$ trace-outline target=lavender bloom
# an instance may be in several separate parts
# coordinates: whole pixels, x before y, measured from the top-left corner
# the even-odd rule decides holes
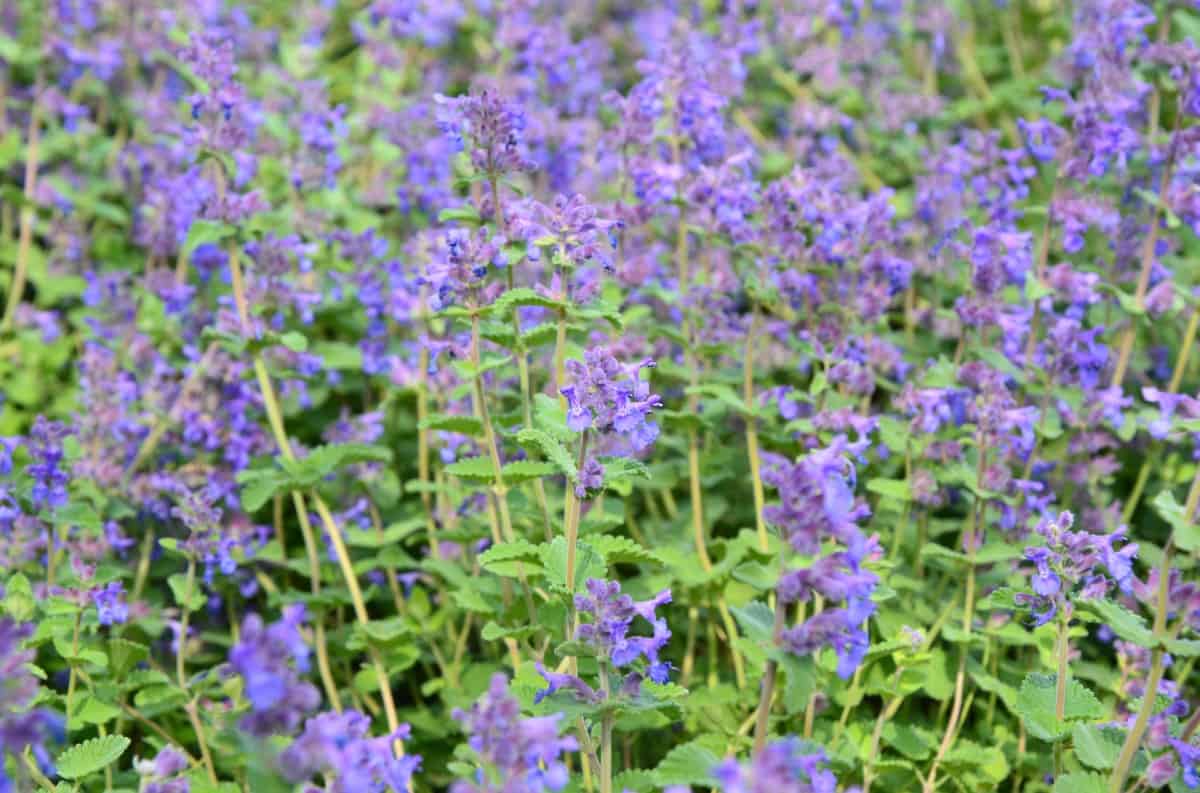
[[[305,790],[319,790],[331,793],[407,793],[413,776],[420,767],[421,757],[414,755],[395,757],[392,746],[394,741],[408,739],[410,732],[408,724],[402,725],[394,734],[369,738],[370,719],[355,710],[342,713],[325,712],[307,720],[302,734],[280,754],[278,766],[288,780],[295,783],[306,781],[319,774],[325,778],[327,784],[320,788],[309,785]]]
[[[437,310],[453,303],[472,289],[479,287],[491,269],[502,269],[508,266],[507,257],[503,250],[506,240],[503,236],[490,234],[486,228],[479,228],[475,234],[463,229],[450,229],[443,239],[445,257],[437,260],[428,267],[425,280],[434,289],[430,299],[430,307]]]
[[[29,497],[35,509],[43,507],[52,510],[62,507],[68,502],[67,484],[71,478],[62,467],[64,453],[63,441],[69,434],[67,427],[61,423],[48,420],[39,415],[30,432],[27,445],[33,461],[25,470],[35,480]]]
[[[124,623],[128,618],[128,606],[125,600],[125,593],[124,586],[120,581],[115,581],[95,590],[91,594],[91,598],[97,609],[99,625],[110,625]]]
[[[19,624],[6,617],[0,617],[0,791],[13,790],[12,780],[5,774],[4,755],[19,757],[29,746],[42,771],[53,776],[53,768],[46,745],[48,741],[59,742],[64,736],[61,719],[50,711],[41,708],[29,709],[38,691],[38,682],[27,666],[34,658],[33,651],[21,649],[21,643],[33,634],[33,625]]]
[[[865,506],[856,506],[854,496],[856,468],[847,455],[860,453],[866,446],[865,441],[851,443],[839,434],[826,448],[814,451],[793,463],[773,454],[764,454],[763,482],[779,491],[780,503],[764,507],[764,517],[779,528],[797,553],[815,554],[824,538],[836,538],[848,543],[859,535],[856,522],[870,514]]]
[[[142,793],[190,793],[190,781],[185,776],[180,776],[188,767],[187,758],[171,745],[166,745],[153,760],[143,760],[135,762],[135,767],[143,778]]]
[[[823,767],[827,761],[824,751],[812,751],[797,737],[788,737],[770,743],[748,763],[739,764],[736,759],[730,758],[713,769],[713,777],[720,785],[723,793],[834,793],[838,783],[832,771]]]
[[[1200,788],[1200,747],[1177,739],[1172,739],[1170,743],[1178,758],[1182,771],[1182,778],[1185,785],[1190,789]]]
[[[561,392],[568,404],[567,425],[574,432],[593,430],[603,433],[615,433],[627,438],[636,451],[646,450],[658,436],[659,427],[648,419],[651,411],[662,404],[659,396],[650,392],[648,383],[640,378],[641,369],[655,366],[653,361],[645,360],[635,365],[622,365],[603,347],[594,347],[585,351],[584,361],[568,360],[565,366],[572,379],[572,385],[562,388]]]
[[[660,661],[659,654],[672,636],[665,619],[656,616],[656,608],[671,601],[671,591],[666,589],[650,600],[636,602],[628,595],[622,594],[619,582],[591,579],[586,583],[588,595],[576,595],[575,605],[580,618],[589,617],[591,621],[578,625],[574,638],[592,646],[600,657],[608,660],[617,668],[628,666],[640,657],[644,657],[649,665],[649,676],[658,683],[666,682],[670,664]],[[636,616],[652,625],[653,633],[651,637],[630,636],[629,631]]]
[[[598,209],[577,194],[569,198],[559,194],[551,207],[531,200],[513,220],[513,226],[516,232],[528,242],[530,259],[538,260],[538,246],[551,246],[560,251],[565,263],[573,267],[579,267],[589,262],[599,262],[608,273],[614,270],[613,253],[617,246],[616,231],[621,225],[620,221],[600,218]]]
[[[484,89],[481,93],[451,98],[439,94],[435,98],[439,105],[438,126],[459,150],[469,146],[470,160],[477,170],[493,179],[505,174],[529,170],[533,167],[527,155],[523,137],[527,122],[524,112],[516,104],[507,101],[494,91]]]
[[[234,672],[242,676],[245,682],[245,693],[252,710],[241,720],[241,728],[253,735],[290,734],[298,727],[303,714],[316,708],[320,702],[320,695],[312,684],[300,679],[298,673],[307,672],[309,667],[309,649],[299,630],[306,614],[302,604],[285,607],[281,620],[266,627],[256,613],[246,617],[243,624],[241,640],[230,652],[229,662]]]
[[[1067,620],[1073,613],[1073,598],[1078,595],[1087,598],[1103,597],[1114,582],[1122,592],[1132,592],[1133,582],[1132,559],[1136,557],[1137,545],[1130,542],[1118,548],[1126,539],[1123,527],[1107,536],[1071,531],[1074,519],[1070,512],[1063,512],[1055,519],[1043,519],[1035,529],[1046,541],[1046,546],[1029,546],[1024,557],[1035,565],[1030,580],[1033,594],[1021,593],[1016,596],[1016,602],[1030,608],[1036,625],[1046,624],[1062,611]],[[1106,568],[1111,580],[1099,571]]]
[[[509,695],[505,675],[497,674],[492,679],[488,692],[468,711],[456,710],[453,715],[469,733],[468,744],[483,766],[473,780],[458,780],[450,787],[451,793],[539,793],[562,790],[568,782],[568,772],[562,757],[564,753],[578,750],[578,744],[573,736],[558,737],[561,714],[545,717],[521,718],[518,702]]]

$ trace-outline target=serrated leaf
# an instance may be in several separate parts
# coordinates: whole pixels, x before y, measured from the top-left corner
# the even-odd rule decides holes
[[[479,563],[485,568],[492,563],[516,560],[526,560],[533,561],[541,559],[542,551],[542,546],[533,544],[526,540],[519,538],[513,541],[493,545],[478,556]]]
[[[593,578],[601,579],[605,577],[607,570],[602,557],[588,544],[581,541],[576,544],[574,583],[569,587],[567,583],[567,546],[566,539],[560,536],[555,538],[551,543],[540,546],[540,553],[542,564],[551,583],[572,593],[582,590],[587,580]]]
[[[607,564],[611,565],[617,563],[638,563],[653,562],[662,563],[661,558],[652,551],[648,550],[629,538],[618,535],[593,535],[588,537],[587,543],[602,556]]]
[[[474,437],[482,436],[483,432],[482,422],[477,418],[473,416],[442,414],[433,414],[419,424],[419,428],[436,430],[457,433]]]
[[[717,754],[697,740],[676,747],[669,752],[654,770],[654,777],[659,785],[687,785],[710,786],[713,781],[712,770],[719,764],[721,759]]]
[[[442,209],[438,214],[437,218],[439,223],[461,222],[475,225],[479,224],[482,220],[477,209],[472,205],[465,205],[457,207],[450,207]]]
[[[494,641],[507,638],[522,639],[537,633],[539,629],[538,626],[529,625],[513,627],[503,627],[493,621],[489,621],[483,628],[481,632],[481,637],[486,641]]]
[[[1034,673],[1026,676],[1017,694],[1016,709],[1030,735],[1048,742],[1063,739],[1072,732],[1073,722],[1098,720],[1105,717],[1107,711],[1092,692],[1079,680],[1072,678],[1067,682],[1064,715],[1062,722],[1057,719],[1055,710],[1056,690],[1056,676]]]
[[[518,433],[516,439],[518,443],[527,448],[536,447],[541,450],[542,454],[573,482],[577,480],[577,467],[575,461],[564,445],[548,433],[541,430],[530,428],[524,428]]]
[[[537,306],[545,308],[556,309],[562,308],[566,305],[560,300],[545,296],[530,288],[521,287],[509,290],[498,297],[491,307],[496,313],[506,316],[511,313],[514,308],[521,306]]]
[[[775,614],[768,604],[759,601],[754,601],[742,607],[731,606],[730,609],[746,637],[753,641],[764,644],[773,643]]]
[[[1188,552],[1194,552],[1200,549],[1200,524],[1186,516],[1183,506],[1179,504],[1169,490],[1163,490],[1150,502],[1161,517],[1172,527],[1174,544],[1181,549]]]
[[[1107,778],[1101,774],[1085,772],[1075,772],[1061,775],[1054,781],[1053,793],[1107,793],[1108,789]]]
[[[1100,770],[1107,770],[1114,767],[1124,743],[1124,733],[1120,728],[1083,724],[1076,724],[1072,731],[1072,740],[1076,757],[1086,766]]]
[[[517,484],[546,476],[555,475],[559,473],[557,466],[545,461],[519,460],[505,464],[502,469],[504,480],[507,484]]]
[[[105,724],[120,715],[121,711],[118,707],[98,699],[95,695],[85,693],[81,698],[74,711],[71,720],[71,724]]]
[[[466,479],[485,481],[492,481],[494,477],[494,470],[491,459],[485,455],[461,459],[449,464],[443,469],[446,474]]]
[[[1154,635],[1142,618],[1119,604],[1103,598],[1080,600],[1081,607],[1097,615],[1101,621],[1122,639],[1144,648],[1152,648],[1155,643]]]
[[[114,678],[120,680],[139,663],[147,658],[149,654],[149,650],[147,646],[118,637],[110,638],[108,645],[109,649],[110,664]]]
[[[94,738],[68,748],[56,758],[55,765],[58,775],[67,779],[76,780],[102,769],[116,761],[130,745],[130,738],[118,735],[108,735]]]

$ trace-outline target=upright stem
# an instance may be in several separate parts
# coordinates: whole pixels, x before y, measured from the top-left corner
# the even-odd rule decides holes
[[[293,503],[301,529],[309,566],[310,590],[316,600],[321,590],[321,571],[316,540],[303,496],[299,491],[292,491]],[[319,618],[314,621],[318,666],[319,673],[328,699],[336,712],[342,712],[342,702],[330,668],[327,644],[323,620]]]
[[[183,602],[180,604],[181,612],[178,645],[176,649],[176,672],[178,685],[185,694],[190,696],[185,664],[186,645],[190,618],[190,603],[194,589],[196,576],[196,560],[189,554]],[[184,707],[195,732],[208,777],[213,784],[217,784],[215,768],[208,745],[204,729],[196,708],[196,699],[192,697]]]
[[[370,620],[354,569],[339,526],[322,498],[314,490],[310,494],[323,526],[333,545],[344,580],[349,590],[356,618],[361,625],[367,625]],[[268,372],[260,356],[254,355],[253,365],[270,427],[282,457],[289,462],[296,459],[286,432],[281,409]],[[229,250],[229,265],[235,302],[243,334],[249,337],[252,331],[244,283],[239,259],[240,251],[234,243]],[[395,733],[399,728],[399,721],[386,669],[378,649],[373,645],[368,645],[368,651],[379,686],[390,733]],[[393,745],[398,757],[404,754],[403,742],[397,738]]]
[[[769,715],[773,698],[777,674],[777,661],[773,658],[768,658],[764,675],[755,725],[754,752],[755,757],[761,753],[765,747],[769,723]],[[785,624],[787,605],[777,601],[775,609],[774,621],[773,640],[777,642]]]
[[[65,729],[69,735],[71,727],[71,718],[73,710],[73,699],[77,678],[76,659],[78,655],[82,614],[81,610],[75,614],[72,643],[72,659],[71,657],[65,708]]]
[[[41,111],[40,100],[43,83],[43,77],[39,69],[35,84],[28,126],[28,142],[24,176],[23,199],[20,215],[20,228],[16,261],[3,317],[0,321],[0,334],[11,330],[15,321],[15,313],[21,302],[27,278],[29,260],[32,244],[33,225],[36,218],[35,196],[38,176]]]
[[[764,505],[764,488],[761,475],[756,419],[752,416],[746,416],[746,440],[751,476],[755,513],[755,520],[760,549],[765,552],[768,550],[768,538],[766,525],[763,513]],[[743,359],[743,400],[747,408],[752,410],[754,405],[754,349],[755,337],[760,321],[760,317],[757,304],[755,304],[752,313],[751,323],[746,338]]]
[[[1166,195],[1171,180],[1178,147],[1178,133],[1183,113],[1177,112],[1168,150],[1168,155],[1161,179],[1157,202],[1152,211],[1150,228],[1141,254],[1141,267],[1134,297],[1136,305],[1139,309],[1144,307],[1155,256],[1155,249],[1158,238],[1162,209],[1165,205]],[[1135,316],[1122,337],[1117,364],[1114,370],[1111,385],[1117,387],[1122,385],[1132,352],[1137,331],[1137,320]]]
[[[1164,672],[1164,655],[1161,643],[1166,636],[1167,601],[1169,590],[1170,559],[1173,545],[1169,539],[1158,571],[1159,575],[1153,631],[1154,642],[1158,646],[1153,650],[1150,670],[1146,682],[1142,703],[1133,726],[1128,733],[1109,780],[1109,793],[1121,793],[1156,703],[1158,689]],[[1193,514],[1189,509],[1185,514]]]
[[[1069,640],[1069,621],[1061,611],[1058,623],[1057,664],[1055,714],[1059,724],[1065,720],[1065,704],[1067,688],[1068,674]]]
[[[611,711],[606,711],[601,719],[600,793],[613,793],[613,776],[612,739],[614,716]],[[604,701],[608,702],[611,698],[611,694],[607,662],[601,661],[600,675],[601,691]]]

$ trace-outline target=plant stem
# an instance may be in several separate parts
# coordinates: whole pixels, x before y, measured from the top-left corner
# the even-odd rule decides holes
[[[361,625],[367,625],[370,620],[354,569],[340,529],[321,496],[314,489],[310,494],[323,526],[333,545],[343,577],[349,590],[356,618]],[[271,380],[261,356],[254,355],[253,365],[270,427],[281,455],[285,460],[292,461],[296,459],[286,432],[280,407]],[[243,334],[249,338],[252,332],[244,282],[239,260],[240,252],[236,243],[229,247],[229,265],[235,302]],[[388,677],[379,649],[369,644],[368,651],[382,696],[389,732],[394,733],[399,729],[399,722]],[[393,743],[396,756],[404,756],[403,742],[397,738]]]
[[[183,601],[180,605],[181,612],[178,644],[176,650],[176,669],[177,683],[186,696],[190,696],[188,681],[186,674],[186,648],[191,609],[190,602],[194,591],[196,575],[196,561],[189,553]],[[213,784],[217,784],[215,768],[207,743],[206,735],[196,709],[196,701],[193,697],[184,707],[194,730],[201,752],[202,759],[209,779]]]
[[[765,747],[769,723],[769,715],[774,695],[778,664],[774,658],[769,657],[766,666],[755,723],[754,753],[755,757],[762,752]],[[775,609],[773,639],[777,642],[785,624],[786,616],[786,606],[777,600]]]
[[[292,491],[292,498],[305,546],[309,567],[310,590],[316,600],[321,590],[321,572],[316,540],[303,496],[299,491]],[[326,636],[323,620],[319,618],[314,621],[318,666],[319,672],[326,695],[335,711],[341,713],[343,708],[339,693],[330,668]]]
[[[1159,576],[1155,608],[1155,618],[1153,628],[1153,636],[1156,646],[1152,654],[1151,667],[1146,681],[1142,704],[1135,719],[1134,725],[1129,731],[1109,780],[1110,793],[1121,793],[1125,782],[1153,711],[1164,670],[1164,655],[1161,643],[1167,632],[1167,603],[1169,588],[1170,558],[1172,554],[1172,542],[1168,540],[1158,572]],[[1188,509],[1184,515],[1192,515],[1192,510]],[[1200,472],[1196,480],[1200,484]]]
[[[765,552],[769,549],[767,529],[763,513],[764,505],[764,488],[761,476],[756,418],[752,416],[746,416],[746,440],[751,476],[755,513],[755,522],[758,535],[760,549]],[[743,401],[748,409],[752,410],[754,405],[754,347],[755,337],[760,321],[760,317],[757,304],[753,306],[751,322],[746,337],[743,359]]]
[[[1151,214],[1151,223],[1141,255],[1141,266],[1134,296],[1136,306],[1143,309],[1155,258],[1155,249],[1158,238],[1162,209],[1166,204],[1166,194],[1170,184],[1178,148],[1178,133],[1183,113],[1177,110],[1174,126],[1168,148],[1168,155],[1161,178],[1158,194],[1158,199]],[[1118,359],[1110,385],[1119,388],[1123,383],[1134,345],[1137,327],[1137,318],[1133,317],[1121,340]]]
[[[898,665],[893,677],[893,688],[895,692],[887,704],[880,712],[876,720],[872,734],[869,752],[863,763],[863,783],[861,793],[869,793],[874,777],[873,769],[875,759],[878,753],[883,729],[888,721],[892,718],[904,699],[904,695],[899,692],[899,684],[904,667]]]
[[[0,334],[12,330],[16,311],[22,300],[28,273],[28,267],[32,243],[33,227],[36,216],[35,196],[38,176],[41,111],[40,100],[43,84],[43,75],[39,69],[35,82],[27,134],[28,142],[24,175],[23,198],[20,214],[20,227],[17,254],[3,317],[0,321]]]
[[[78,656],[82,614],[80,610],[76,614],[74,622],[72,644],[72,657],[70,661],[70,666],[65,706],[65,729],[68,735],[71,728],[71,718],[73,710],[73,699],[77,676],[76,660]]]

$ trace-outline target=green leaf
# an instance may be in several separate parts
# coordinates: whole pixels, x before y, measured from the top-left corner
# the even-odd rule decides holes
[[[1106,710],[1097,698],[1083,683],[1073,678],[1068,680],[1063,721],[1056,719],[1055,707],[1056,693],[1056,676],[1033,673],[1026,676],[1017,694],[1016,709],[1030,735],[1048,742],[1062,739],[1069,735],[1074,726],[1072,722],[1086,722],[1105,718]]]
[[[721,757],[699,740],[677,746],[668,753],[655,769],[654,774],[658,785],[686,785],[709,786],[713,783],[712,770],[721,762]]]
[[[482,220],[477,209],[472,205],[465,205],[457,207],[449,207],[441,210],[438,214],[437,218],[439,223],[462,222],[477,225],[482,222]]]
[[[1080,772],[1062,774],[1055,781],[1052,793],[1108,793],[1107,777],[1098,773]]]
[[[282,345],[293,352],[305,352],[308,348],[308,339],[301,333],[294,331],[290,331],[280,335],[279,340]]]
[[[730,610],[734,615],[745,636],[753,641],[764,644],[773,644],[775,614],[768,604],[758,601],[754,601],[742,607],[731,606]]]
[[[577,469],[575,461],[564,445],[548,433],[541,430],[530,428],[524,428],[516,436],[517,442],[527,448],[534,446],[538,447],[546,458],[556,466],[571,482],[575,482],[577,478]]]
[[[206,598],[194,579],[189,592],[187,575],[180,573],[175,573],[168,578],[168,583],[173,593],[176,604],[190,611],[196,611],[204,606]]]
[[[103,701],[91,694],[85,693],[75,708],[71,720],[73,725],[78,723],[99,725],[105,724],[120,715],[121,711],[118,707]]]
[[[1144,648],[1152,648],[1155,643],[1153,633],[1146,625],[1143,619],[1119,604],[1106,599],[1090,599],[1080,601],[1080,606],[1098,616],[1101,622],[1106,625],[1122,639]]]
[[[561,536],[555,538],[551,543],[540,546],[540,553],[543,566],[551,583],[572,593],[582,590],[587,580],[593,578],[604,578],[606,571],[604,560],[587,542],[577,542],[575,559],[574,582],[569,587],[567,581],[567,540]]]
[[[147,658],[150,653],[147,646],[121,638],[115,637],[110,639],[108,644],[109,648],[110,665],[115,679],[120,680],[139,663]]]
[[[445,473],[460,478],[487,481],[492,481],[494,477],[494,470],[491,459],[485,455],[460,459],[448,465],[444,468]]]
[[[604,559],[607,564],[611,565],[617,563],[640,563],[651,562],[662,563],[662,559],[652,551],[643,547],[631,539],[623,536],[610,534],[589,536],[587,541]]]
[[[343,466],[369,462],[388,463],[392,458],[392,452],[383,446],[357,443],[323,445],[313,448],[304,459],[292,460],[279,460],[279,464],[291,478],[291,486],[295,489],[302,489],[313,486]]]
[[[551,463],[542,461],[519,460],[508,463],[503,466],[503,473],[504,481],[508,484],[517,484],[546,476],[558,474],[558,468]]]
[[[218,242],[237,233],[237,229],[232,225],[217,221],[199,219],[192,222],[182,248],[182,255],[185,259],[189,259],[194,251],[202,245]]]
[[[530,288],[523,287],[509,290],[498,297],[492,306],[493,311],[504,316],[510,314],[514,308],[521,306],[539,306],[544,308],[557,309],[566,306],[562,301],[545,296]]]
[[[482,422],[477,417],[445,414],[432,414],[417,426],[423,429],[431,429],[457,433],[474,437],[482,436],[483,432]]]
[[[883,497],[902,502],[907,502],[912,499],[907,480],[875,478],[867,481],[866,486],[867,490]]]
[[[481,632],[481,637],[486,641],[494,641],[507,638],[522,639],[537,633],[539,629],[539,626],[527,625],[507,628],[501,626],[493,621],[489,621],[483,628]]]
[[[110,735],[94,738],[70,747],[56,758],[55,765],[58,775],[66,779],[75,780],[100,770],[116,761],[130,745],[130,738],[118,735]]]
[[[1091,768],[1106,770],[1113,768],[1118,758],[1124,742],[1124,732],[1118,728],[1084,724],[1076,724],[1072,731],[1072,737],[1075,754],[1081,763]]]
[[[1200,549],[1200,524],[1188,518],[1185,514],[1183,506],[1179,504],[1169,490],[1163,490],[1150,502],[1163,519],[1173,528],[1173,539],[1176,546],[1185,551],[1194,552]]]
[[[34,599],[30,583],[24,574],[16,573],[5,582],[5,594],[3,602],[3,611],[18,622],[24,622],[30,619],[33,615],[36,603]]]

